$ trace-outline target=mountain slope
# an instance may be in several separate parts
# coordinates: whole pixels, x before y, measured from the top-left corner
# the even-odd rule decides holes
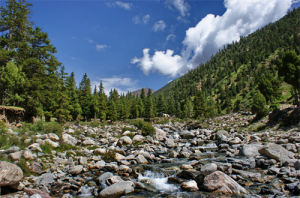
[[[232,111],[236,102],[240,105],[239,109],[249,109],[249,102],[252,98],[253,92],[258,87],[259,79],[264,78],[271,79],[270,82],[280,81],[276,67],[276,62],[282,51],[290,49],[295,51],[299,56],[300,50],[300,7],[289,13],[280,20],[265,27],[255,32],[235,43],[229,45],[218,53],[206,63],[200,65],[183,76],[171,82],[159,90],[155,92],[154,96],[162,95],[166,98],[172,98],[181,108],[188,99],[193,99],[199,89],[203,92],[207,100],[214,102],[219,113]],[[278,90],[283,89],[289,93],[290,86],[280,82]]]

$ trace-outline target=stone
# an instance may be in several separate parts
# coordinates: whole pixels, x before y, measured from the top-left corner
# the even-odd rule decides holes
[[[49,139],[56,142],[60,140],[59,136],[53,133],[49,133],[48,136]]]
[[[195,133],[192,131],[184,131],[180,133],[180,136],[184,139],[193,139],[195,137]]]
[[[128,136],[124,136],[120,138],[118,142],[119,145],[131,145],[132,143],[132,141],[130,137]]]
[[[165,142],[167,146],[167,147],[172,148],[176,147],[176,145],[174,141],[174,139],[168,138],[167,138]]]
[[[43,173],[43,169],[41,164],[38,162],[33,161],[32,163],[31,161],[31,164],[29,168],[30,168],[31,172],[35,173],[40,175],[41,174]]]
[[[182,170],[184,171],[179,172],[176,176],[180,178],[190,180],[194,180],[195,176],[195,175],[192,171],[186,170]]]
[[[167,135],[167,133],[161,129],[157,128],[155,128],[155,137],[158,141],[162,141],[166,139]]]
[[[45,173],[40,176],[36,178],[36,183],[40,185],[46,184],[45,185],[54,183],[55,182],[54,178],[55,180],[55,176],[51,173]]]
[[[91,138],[87,138],[81,143],[86,146],[91,145],[97,145],[97,143]]]
[[[77,175],[81,173],[83,170],[83,166],[81,165],[77,165],[75,166],[71,166],[69,170],[69,173],[73,175]]]
[[[55,148],[59,147],[59,143],[57,142],[55,142],[49,139],[46,139],[43,143],[43,144],[47,143],[47,144],[51,145],[51,147]]]
[[[106,149],[104,148],[98,148],[94,150],[94,154],[99,155],[104,155],[106,153]]]
[[[17,151],[19,152],[10,153],[9,156],[13,161],[19,161],[21,159],[23,152],[24,151]]]
[[[193,169],[193,166],[192,166],[188,164],[184,164],[180,166],[180,168],[186,170]]]
[[[23,173],[21,169],[17,166],[14,164],[4,161],[0,161],[0,187],[3,186],[11,186],[19,183],[23,177]]]
[[[123,181],[120,176],[115,176],[115,175],[111,177],[110,177],[106,180],[106,184],[110,186],[110,185]]]
[[[23,191],[27,193],[29,196],[30,194],[30,198],[51,198],[51,196],[47,193],[44,192],[37,189],[24,188]]]
[[[224,173],[220,171],[216,171],[208,175],[204,178],[204,182],[203,185],[205,189],[209,191],[213,191],[217,193],[232,194],[246,194],[248,193],[246,190],[230,177]]]
[[[192,180],[191,181],[183,182],[181,185],[181,189],[187,191],[193,192],[194,191],[198,191],[199,189],[197,185],[196,181]]]
[[[36,158],[37,156],[34,154],[29,150],[25,150],[23,154],[23,157],[27,160],[32,160]]]
[[[105,198],[109,197],[112,198],[116,198],[122,196],[120,195],[125,195],[134,192],[134,183],[131,181],[123,181],[114,184],[104,189],[100,192],[100,197]]]
[[[94,166],[99,169],[103,168],[105,165],[105,161],[101,160],[102,161],[98,161]]]
[[[259,153],[262,155],[269,157],[270,159],[274,159],[282,163],[288,162],[292,159],[294,158],[294,153],[290,152],[280,145],[272,143],[270,143],[268,144],[259,150]]]
[[[98,178],[99,183],[102,189],[106,188],[107,187],[106,180],[114,175],[110,172],[106,172],[104,173],[100,176]]]
[[[76,145],[78,141],[77,140],[76,138],[68,134],[65,133],[62,135],[62,139],[63,143],[68,144],[74,146]]]
[[[147,164],[148,162],[144,156],[140,154],[136,157],[137,162],[140,164]]]
[[[206,165],[202,166],[200,172],[205,176],[206,176],[216,171],[217,171],[217,164],[213,163],[207,163],[209,164],[204,164]]]
[[[87,166],[88,165],[88,161],[87,157],[80,156],[79,159],[79,164],[85,166]]]
[[[249,179],[254,182],[262,182],[262,177],[261,173],[257,172],[252,172],[240,170],[234,169],[232,169],[232,171],[233,173],[241,175],[244,178]]]
[[[217,130],[216,136],[216,140],[219,142],[227,142],[227,138],[229,135],[227,131],[223,130],[219,130],[218,132]]]
[[[247,157],[255,157],[259,155],[260,155],[259,150],[264,146],[260,144],[245,144],[244,146],[243,144],[240,154]]]
[[[294,168],[297,170],[300,170],[300,160],[297,160],[294,164]]]
[[[41,150],[40,145],[39,143],[34,143],[30,145],[29,144],[28,149],[29,149],[33,151],[35,151],[42,152],[42,148]]]
[[[145,136],[139,135],[135,135],[133,138],[133,142],[143,142],[145,138],[143,137]]]
[[[116,161],[120,161],[125,159],[125,156],[121,155],[123,154],[116,153],[115,155],[115,159]]]
[[[230,140],[229,139],[229,143],[230,145],[239,144],[242,142],[240,138],[238,137],[236,137],[234,138]]]

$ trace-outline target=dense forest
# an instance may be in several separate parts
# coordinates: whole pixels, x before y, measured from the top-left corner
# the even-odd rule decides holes
[[[182,118],[195,118],[212,116],[232,111],[249,110],[262,115],[269,108],[276,108],[280,102],[298,102],[299,93],[300,59],[300,8],[291,12],[281,20],[262,29],[235,43],[229,45],[209,61],[167,85],[152,96],[152,91],[145,94],[144,90],[138,95],[129,93],[120,95],[116,89],[110,91],[109,95],[105,94],[103,84],[99,81],[99,89],[91,87],[90,80],[86,73],[77,87],[74,74],[67,74],[63,65],[55,58],[56,49],[51,43],[47,34],[40,28],[32,24],[29,18],[31,5],[24,1],[8,0],[0,10],[0,101],[2,106],[16,106],[25,108],[25,119],[29,120],[35,117],[43,117],[47,120],[55,118],[60,122],[75,120],[85,120],[96,119],[117,121],[115,120],[133,119],[142,117],[147,119],[167,113]]]
[[[245,111],[252,110],[254,113],[263,114],[270,110],[277,109],[280,103],[293,103],[299,105],[300,81],[300,9],[299,8],[290,12],[280,20],[257,31],[244,38],[241,38],[239,42],[234,42],[218,52],[210,61],[200,65],[183,76],[173,81],[156,92],[154,96],[163,95],[167,101],[175,102],[176,112],[169,108],[167,113],[174,114],[179,117],[184,117],[194,115],[194,117],[205,116],[210,116],[237,111]],[[190,103],[194,104],[193,114],[190,114],[189,106],[192,107]]]

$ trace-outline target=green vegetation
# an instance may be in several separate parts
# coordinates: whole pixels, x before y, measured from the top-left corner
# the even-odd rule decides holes
[[[116,152],[113,150],[108,150],[103,156],[102,154],[102,159],[106,162],[111,162],[115,160]]]
[[[154,135],[155,129],[151,124],[151,123],[143,121],[144,120],[137,119],[139,120],[134,121],[133,124],[135,126],[139,129],[142,130],[142,135],[147,136],[147,135],[152,136]]]
[[[91,81],[85,73],[77,88],[74,73],[67,74],[63,65],[55,58],[56,50],[49,39],[48,35],[30,21],[30,5],[24,1],[6,0],[0,7],[0,24],[4,24],[0,29],[0,104],[6,106],[17,106],[25,109],[25,120],[32,120],[37,117],[43,118],[47,121],[55,120],[59,122],[100,120],[100,122],[91,122],[91,126],[97,127],[106,121],[113,121],[142,118],[149,122],[156,116],[167,114],[183,119],[188,119],[192,118],[201,119],[235,111],[243,111],[254,110],[253,103],[257,98],[253,97],[258,89],[265,99],[266,106],[276,109],[280,103],[292,103],[299,104],[300,70],[300,8],[290,12],[282,19],[261,29],[237,42],[231,44],[219,52],[210,60],[180,78],[173,81],[152,95],[152,91],[141,90],[140,95],[132,94],[119,94],[115,88],[107,95],[104,91],[103,83],[99,82],[99,90],[95,87],[92,92]],[[31,126],[26,126],[29,130],[44,133],[54,132],[61,137],[62,125],[51,123],[38,123]],[[153,135],[153,127],[148,123],[143,123],[141,129],[144,135]],[[287,84],[291,87],[284,89]],[[294,96],[292,100],[289,96]]]

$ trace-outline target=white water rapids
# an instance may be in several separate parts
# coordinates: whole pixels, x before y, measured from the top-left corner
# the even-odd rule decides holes
[[[163,174],[151,172],[152,171],[146,171],[144,175],[139,175],[138,180],[144,183],[146,183],[150,185],[161,192],[171,192],[178,191],[179,188],[177,186],[168,183],[168,177],[164,176]]]

